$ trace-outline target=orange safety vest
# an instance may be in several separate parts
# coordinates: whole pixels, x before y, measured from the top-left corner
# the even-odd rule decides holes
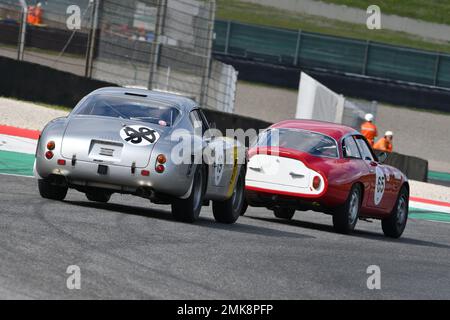
[[[374,146],[374,149],[379,150],[385,152],[391,152],[393,151],[393,147],[392,143],[388,142],[386,138],[383,137],[376,142]]]
[[[38,25],[42,24],[42,8],[38,7],[36,7],[34,13],[35,19],[35,23],[33,24]]]
[[[372,146],[373,146],[375,137],[377,136],[377,129],[376,125],[371,122],[367,122],[369,121],[365,122],[361,125],[361,133],[368,141],[371,145]]]
[[[34,25],[36,21],[35,11],[36,7],[34,6],[29,6],[28,9],[27,19],[27,23],[30,24]]]

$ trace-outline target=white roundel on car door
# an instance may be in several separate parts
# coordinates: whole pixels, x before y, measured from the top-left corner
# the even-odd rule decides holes
[[[120,135],[123,140],[129,144],[136,146],[147,146],[155,143],[160,137],[159,133],[155,130],[144,126],[136,125],[132,125],[130,126],[126,126],[121,129]]]
[[[375,193],[374,191],[374,201],[375,205],[379,205],[380,204],[383,197],[386,185],[386,179],[385,175],[383,171],[380,167],[377,167],[376,170]]]
[[[215,184],[216,186],[220,185],[220,183],[222,179],[224,168],[225,159],[224,158],[224,152],[222,148],[218,147],[216,147],[215,152],[216,158],[215,156],[214,167]]]

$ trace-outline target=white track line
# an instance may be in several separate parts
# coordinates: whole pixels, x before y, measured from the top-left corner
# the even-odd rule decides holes
[[[12,174],[0,173],[0,175],[9,176],[15,177],[19,177],[26,178],[35,179],[35,177],[33,176],[20,175]]]

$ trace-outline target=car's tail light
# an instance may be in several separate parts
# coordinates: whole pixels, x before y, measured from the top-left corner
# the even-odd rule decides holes
[[[62,159],[58,159],[57,164],[61,166],[65,166],[66,164],[66,160]]]
[[[157,163],[160,164],[165,164],[167,161],[167,159],[165,155],[161,154],[157,156]]]
[[[141,173],[142,176],[149,176],[150,175],[150,171],[146,170],[142,170]]]
[[[163,173],[165,171],[165,167],[162,165],[160,164],[156,166],[155,169],[157,173]]]
[[[52,159],[54,155],[52,151],[48,151],[45,153],[45,157],[49,160]]]
[[[55,148],[55,142],[53,141],[49,141],[47,144],[47,149],[51,151],[53,151]]]
[[[315,176],[313,179],[313,183],[312,185],[314,189],[318,190],[320,188],[321,184],[321,180],[319,176]]]

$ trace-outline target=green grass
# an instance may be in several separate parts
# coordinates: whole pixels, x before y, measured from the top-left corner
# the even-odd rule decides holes
[[[435,23],[446,24],[450,24],[450,1],[446,0],[379,0],[375,1],[371,0],[320,0],[325,2],[354,7],[366,10],[370,5],[375,4],[381,8],[382,13],[390,14],[422,20]]]
[[[217,0],[217,19],[232,20],[245,23],[292,29],[300,29],[306,31],[351,38],[374,41],[426,50],[436,51],[450,53],[450,43],[438,42],[433,42],[424,40],[420,37],[405,33],[386,30],[368,30],[365,25],[356,24],[343,22],[315,16],[306,15],[294,12],[256,4],[243,2],[238,0]],[[418,0],[413,1],[418,3]],[[406,1],[397,0],[401,2]]]

